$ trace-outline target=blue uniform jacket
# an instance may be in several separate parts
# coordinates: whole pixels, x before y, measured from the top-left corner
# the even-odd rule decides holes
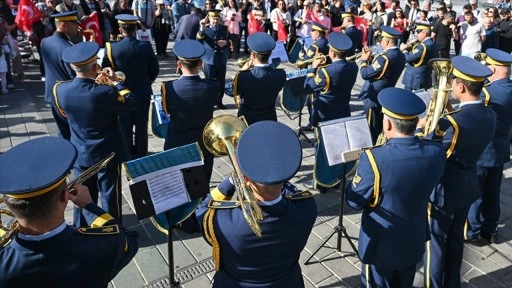
[[[75,145],[78,155],[75,166],[90,167],[113,152],[117,153],[112,162],[119,164],[127,160],[127,151],[119,129],[118,114],[135,110],[139,104],[133,93],[122,84],[118,84],[117,87],[96,84],[94,79],[76,77],[73,81],[57,83],[54,88],[55,102],[61,114],[67,118],[70,124],[71,132],[71,142]]]
[[[324,37],[320,37],[315,40],[315,41],[311,43],[307,49],[305,54],[304,55],[303,60],[307,60],[312,58],[316,55],[318,54],[322,54],[327,56],[329,52],[328,42]]]
[[[72,46],[67,36],[60,32],[56,31],[52,36],[43,39],[41,43],[41,56],[44,62],[45,72],[45,101],[50,103],[54,102],[52,89],[56,82],[59,81],[72,80],[76,75],[70,66],[70,64],[65,62],[62,58],[63,50]]]
[[[359,255],[362,263],[371,264],[384,269],[397,270],[405,268],[420,262],[424,253],[428,234],[427,215],[428,199],[433,189],[438,182],[442,174],[445,161],[445,154],[442,145],[437,142],[422,140],[417,137],[408,137],[404,138],[391,138],[385,145],[372,148],[371,150],[380,174],[380,184],[377,204],[374,208],[370,207],[375,197],[375,175],[366,152],[361,155],[358,168],[351,185],[348,185],[346,195],[348,204],[356,209],[363,209],[359,239]]]
[[[445,171],[438,184],[432,193],[431,200],[436,206],[447,209],[458,209],[469,207],[479,195],[479,187],[476,168],[477,162],[485,148],[490,142],[494,136],[496,121],[495,113],[488,107],[481,103],[463,105],[456,111],[443,116],[439,121],[438,126],[434,132],[427,136],[430,138],[440,138],[446,151],[446,162]]]
[[[370,66],[367,61],[362,64],[360,71],[361,76],[365,81],[361,90],[359,97],[364,104],[369,107],[380,107],[377,98],[378,93],[382,90],[389,87],[395,87],[396,84],[405,66],[405,55],[396,47],[392,47],[387,49],[381,53],[376,55]]]
[[[204,44],[205,49],[205,53],[202,57],[203,63],[211,65],[226,65],[230,47],[229,42],[228,36],[229,32],[226,26],[222,25],[218,25],[213,27],[211,26],[206,27],[203,31],[198,31],[196,38],[199,41]],[[225,40],[229,43],[223,47],[218,46],[216,42],[220,40]]]
[[[405,73],[402,82],[405,86],[414,90],[421,89],[428,89],[432,87],[432,70],[428,64],[430,60],[439,56],[439,49],[437,43],[431,38],[427,38],[413,47],[412,51],[403,53],[405,54],[407,64]]]
[[[500,79],[494,81],[488,86],[483,88],[481,95],[482,99],[488,106],[492,108],[496,115],[496,125],[495,136],[485,149],[477,164],[483,167],[497,167],[502,165],[510,160],[510,153],[509,132],[512,125],[512,81],[508,79]]]
[[[105,57],[103,58],[102,67],[111,67],[116,71],[121,71],[125,73],[126,79],[124,83],[128,89],[135,94],[140,104],[146,103],[148,106],[153,92],[151,86],[152,82],[156,79],[159,73],[159,64],[153,49],[150,43],[146,41],[140,41],[132,37],[128,36],[118,42],[111,42],[111,56],[109,56],[108,47],[108,43],[105,52]]]
[[[351,56],[358,52],[362,51],[363,32],[353,25],[348,27],[344,30],[344,31],[347,36],[352,40],[353,45],[351,49],[347,52],[347,56]]]
[[[345,60],[338,60],[327,66],[319,69],[314,73],[309,73],[306,78],[304,85],[307,90],[315,91],[316,93],[313,104],[313,109],[311,117],[311,125],[317,126],[318,122],[341,118],[350,116],[350,104],[351,92],[356,80],[358,68],[356,62],[348,62]]]
[[[199,30],[200,23],[201,19],[200,16],[194,13],[195,14],[191,14],[183,15],[179,20],[176,25],[176,41],[187,39],[196,39],[196,35]]]
[[[28,241],[15,236],[12,241],[5,247],[0,249],[0,287],[11,287],[74,287],[81,288],[106,287],[111,280],[127,265],[137,252],[138,246],[136,239],[125,234],[126,229],[116,223],[118,222],[96,205],[91,203],[82,210],[89,225],[95,223],[96,228],[81,228],[77,230],[68,226],[61,232],[44,240],[38,241]],[[109,220],[103,224],[106,214]]]
[[[238,112],[238,116],[244,116],[249,125],[262,120],[268,120],[277,121],[277,116],[275,106],[276,100],[286,81],[286,72],[281,69],[276,69],[267,65],[265,66],[256,66],[249,70],[241,71],[236,74],[233,81],[234,95],[240,95],[243,100],[243,103]]]
[[[162,105],[166,113],[170,115],[170,121],[169,123],[164,146],[164,150],[181,146],[187,144],[193,143],[197,141],[201,145],[203,153],[209,153],[204,147],[202,139],[202,133],[205,126],[213,116],[213,107],[217,101],[212,95],[218,95],[219,86],[217,81],[202,79],[197,75],[193,76],[184,76],[174,81],[165,82],[162,86]]]
[[[280,201],[272,205],[266,206],[261,205],[264,220],[259,222],[262,232],[262,238],[258,238],[249,227],[240,208],[216,209],[213,219],[213,230],[220,246],[220,270],[215,273],[213,288],[235,287],[254,288],[258,287],[273,288],[292,287],[296,288],[305,287],[299,263],[299,256],[306,244],[316,218],[317,212],[315,200],[311,198],[292,200],[283,197]],[[203,226],[203,218],[208,210],[208,204],[211,199],[218,199],[215,195],[222,195],[216,187],[199,206],[195,212],[204,234],[210,227]],[[226,185],[231,186],[223,198],[229,201],[235,190],[226,178],[219,186]],[[297,192],[293,185],[287,184],[283,190],[283,195]]]

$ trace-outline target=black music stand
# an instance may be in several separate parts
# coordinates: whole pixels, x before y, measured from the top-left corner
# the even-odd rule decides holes
[[[340,203],[338,220],[338,224],[328,236],[324,240],[313,252],[306,260],[304,263],[306,265],[310,264],[310,261],[322,247],[324,247],[329,240],[337,233],[337,246],[336,250],[341,253],[341,245],[342,237],[346,239],[349,243],[353,251],[342,256],[342,258],[353,256],[358,256],[357,249],[352,240],[348,234],[346,229],[343,224],[344,207],[345,199],[346,174],[346,163],[342,163],[343,172],[343,176],[341,179],[341,199]],[[318,262],[322,262],[323,259],[318,261]]]
[[[313,145],[313,142],[309,139],[305,133],[302,128],[302,111],[304,107],[305,101],[305,97],[308,97],[308,95],[301,95],[297,97],[300,97],[300,107],[298,114],[298,125],[297,136],[300,140],[301,135],[302,136],[304,140],[312,145]]]
[[[298,114],[298,126],[297,135],[299,138],[302,136],[304,140],[308,142],[313,146],[313,142],[309,139],[305,133],[302,128],[302,112],[307,96],[312,93],[304,89],[304,83],[307,76],[306,75],[292,79],[287,80],[289,84],[292,89],[292,92],[295,97],[300,97],[300,102]]]
[[[168,233],[167,237],[168,257],[169,265],[168,263],[169,275],[169,279],[170,287],[173,288],[180,288],[180,282],[175,280],[174,265],[173,241],[172,237],[173,229],[174,227],[169,223],[172,223],[171,218],[171,213],[167,210],[166,214],[169,225]]]

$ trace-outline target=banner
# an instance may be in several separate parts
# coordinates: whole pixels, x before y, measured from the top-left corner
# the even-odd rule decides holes
[[[80,26],[83,30],[83,32],[82,30],[83,35],[87,41],[91,39],[92,33],[94,33],[94,41],[100,45],[101,47],[103,43],[102,35],[99,24],[97,13],[95,10],[94,12],[89,15],[81,21]]]
[[[20,0],[18,7],[18,12],[16,16],[15,21],[19,28],[21,30],[25,32],[31,32],[31,30],[33,23],[40,21],[44,16],[40,10],[34,5],[34,3],[29,0]]]

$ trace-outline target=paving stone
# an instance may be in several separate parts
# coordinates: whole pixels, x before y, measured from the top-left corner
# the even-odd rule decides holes
[[[153,245],[151,248],[136,254],[135,260],[142,274],[147,282],[169,275],[168,263],[164,259],[159,250]]]
[[[140,288],[146,284],[134,260],[132,260],[124,269],[120,271],[118,275],[112,281],[115,287],[124,288]]]
[[[310,282],[314,284],[321,282],[327,279],[333,275],[333,273],[320,263],[316,262],[313,258],[311,264],[304,264],[304,262],[311,254],[304,250],[303,250],[300,256],[299,263],[301,264],[302,274],[309,280],[306,282]]]
[[[193,280],[182,285],[183,288],[210,288],[211,286],[211,280],[206,276],[201,276],[201,277],[193,279]]]

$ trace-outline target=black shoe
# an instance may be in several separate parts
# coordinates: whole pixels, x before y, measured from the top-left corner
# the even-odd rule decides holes
[[[309,124],[306,126],[301,127],[301,130],[304,131],[313,131],[314,129],[314,127],[310,124]]]
[[[138,238],[139,234],[137,231],[133,230],[129,230],[126,232],[126,236],[127,235],[133,238]]]
[[[492,243],[496,244],[498,241],[498,233],[496,232],[491,234],[490,235],[486,233],[481,233],[481,238],[484,239],[490,243]]]

